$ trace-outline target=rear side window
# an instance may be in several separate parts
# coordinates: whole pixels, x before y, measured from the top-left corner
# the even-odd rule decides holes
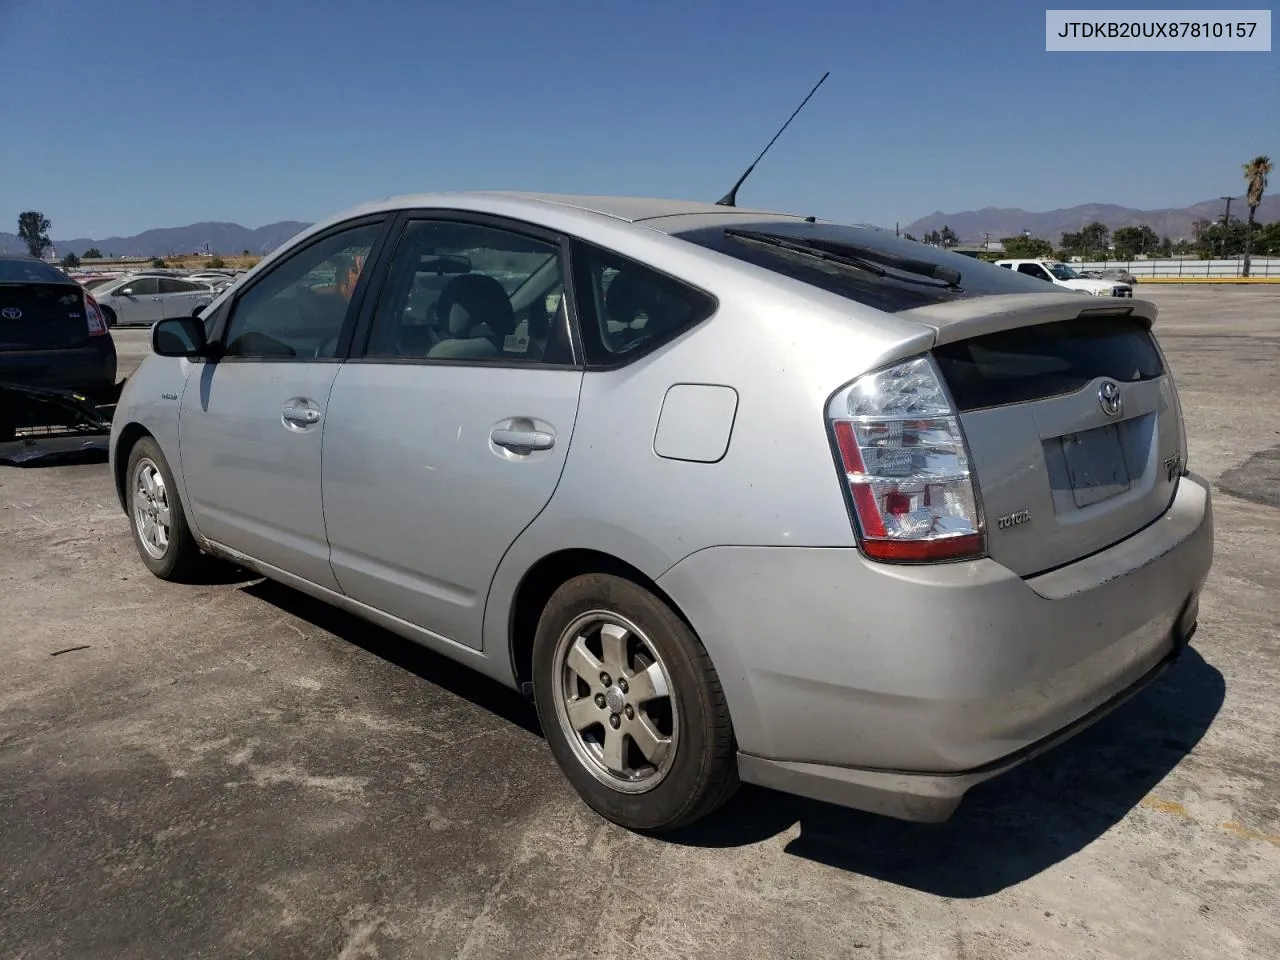
[[[609,367],[628,362],[653,350],[712,315],[718,302],[709,294],[635,261],[591,244],[575,240],[573,251],[574,282],[588,366]]]
[[[933,355],[960,411],[1031,401],[1078,391],[1097,377],[1108,377],[1119,382],[1135,382],[1157,378],[1165,371],[1149,327],[1139,319],[1112,316],[1085,318],[1020,328],[936,347]]]

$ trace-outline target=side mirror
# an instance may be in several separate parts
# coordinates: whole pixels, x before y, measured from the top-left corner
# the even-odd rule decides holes
[[[207,356],[209,347],[203,322],[198,317],[181,317],[161,320],[155,323],[151,330],[151,345],[153,352],[160,356],[193,358]]]
[[[134,294],[132,287],[128,287],[119,291],[117,291],[117,295],[129,297],[132,297]]]

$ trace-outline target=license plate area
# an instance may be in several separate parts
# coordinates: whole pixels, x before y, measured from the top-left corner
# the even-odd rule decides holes
[[[1131,485],[1131,478],[1117,427],[1113,423],[1089,430],[1065,435],[1059,438],[1075,505],[1080,509],[1128,491]]]

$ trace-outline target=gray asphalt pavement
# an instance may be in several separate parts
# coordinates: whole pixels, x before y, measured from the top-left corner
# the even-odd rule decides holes
[[[913,826],[750,789],[709,822],[663,840],[634,836],[601,821],[578,801],[555,767],[526,701],[440,658],[285,588],[252,579],[189,587],[155,581],[137,559],[104,465],[0,470],[0,958],[66,958],[753,957],[1036,958],[1276,958],[1280,952],[1280,506],[1280,289],[1139,288],[1162,306],[1159,334],[1178,375],[1188,422],[1192,468],[1216,482],[1217,555],[1193,649],[1151,688],[1082,736],[972,793],[949,824]],[[116,333],[123,371],[145,351],[145,330]]]

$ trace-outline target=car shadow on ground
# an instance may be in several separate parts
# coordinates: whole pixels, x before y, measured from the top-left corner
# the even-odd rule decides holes
[[[1143,692],[1076,737],[1013,770],[970,791],[950,820],[942,824],[913,824],[747,787],[721,814],[669,837],[676,842],[701,847],[736,846],[771,837],[799,823],[800,833],[785,847],[789,854],[951,899],[983,897],[1028,879],[1086,847],[1124,817],[1195,747],[1217,714],[1225,698],[1224,676],[1190,647],[1168,671]]]
[[[1225,700],[1223,675],[1191,647],[1151,686],[1078,736],[970,792],[950,820],[942,824],[913,824],[747,786],[721,811],[683,830],[660,835],[661,841],[701,848],[737,847],[757,843],[799,826],[799,834],[784,848],[791,855],[943,897],[971,898],[989,895],[1041,873],[1099,838],[1155,788],[1200,741]],[[512,690],[438,654],[290,588],[265,580],[242,587],[244,591],[371,653],[530,732],[542,735],[533,703]]]
[[[467,667],[331,605],[268,579],[256,581],[241,588],[245,592],[354,645],[532,733],[543,736],[533,703],[513,690]]]

